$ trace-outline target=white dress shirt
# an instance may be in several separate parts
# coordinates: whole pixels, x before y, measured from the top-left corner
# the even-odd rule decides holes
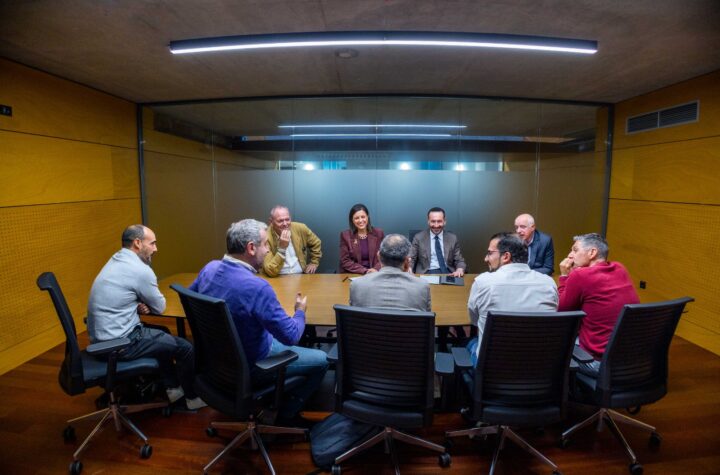
[[[494,272],[486,272],[476,277],[473,284],[468,302],[468,309],[471,322],[478,325],[478,351],[481,343],[487,314],[491,310],[512,312],[529,311],[537,312],[546,311],[556,311],[559,299],[558,292],[555,282],[550,276],[533,271],[526,263],[510,263],[502,266]]]

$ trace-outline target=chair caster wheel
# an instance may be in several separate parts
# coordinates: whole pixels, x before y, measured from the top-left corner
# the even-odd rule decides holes
[[[633,463],[629,465],[629,471],[630,471],[632,475],[641,475],[643,472],[643,467],[641,464],[637,463]]]
[[[78,460],[76,460],[71,463],[69,467],[69,471],[70,475],[79,475],[82,471],[83,466],[81,462]]]
[[[567,448],[570,443],[570,440],[566,438],[561,438],[559,441],[559,447],[565,449],[563,448]]]
[[[69,425],[62,431],[62,436],[65,441],[70,441],[75,440],[76,436],[74,427],[73,427]]]
[[[657,432],[653,432],[650,437],[649,442],[649,446],[652,448],[657,448],[661,445],[662,439],[662,437]]]
[[[208,427],[206,430],[206,435],[209,437],[216,437],[218,432],[217,433],[217,429],[213,427]]]
[[[152,446],[148,444],[146,444],[141,447],[140,452],[140,457],[143,459],[148,459],[152,454]]]
[[[451,464],[451,458],[450,454],[446,453],[444,453],[439,455],[438,460],[440,466],[444,468],[449,467]]]
[[[331,470],[331,475],[341,475],[342,471],[341,466],[339,465],[332,465]]]
[[[454,443],[451,438],[447,438],[447,436],[444,441],[444,442],[443,446],[448,450],[452,449],[454,447]]]
[[[557,470],[555,470],[554,472],[553,470],[553,475],[562,475],[562,472],[561,472]]]

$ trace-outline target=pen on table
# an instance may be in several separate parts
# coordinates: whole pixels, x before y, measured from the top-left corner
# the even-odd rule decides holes
[[[348,280],[349,277],[347,276],[345,276],[341,282],[346,282],[344,281]]]

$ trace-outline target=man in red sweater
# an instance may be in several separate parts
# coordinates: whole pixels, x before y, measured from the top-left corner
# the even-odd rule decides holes
[[[627,270],[621,263],[607,261],[608,245],[604,238],[598,234],[593,233],[573,237],[574,243],[568,256],[559,265],[561,273],[558,286],[559,298],[558,311],[583,310],[587,316],[582,319],[579,334],[579,345],[595,359],[591,363],[580,363],[581,370],[596,374],[605,349],[621,310],[625,304],[639,303],[639,299]]]

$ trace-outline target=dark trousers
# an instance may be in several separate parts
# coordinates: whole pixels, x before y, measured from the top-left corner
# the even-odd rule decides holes
[[[119,360],[133,360],[143,357],[149,357],[156,358],[160,365],[166,387],[171,388],[181,385],[187,398],[191,399],[196,397],[193,387],[194,371],[194,355],[193,346],[186,340],[154,328],[143,327],[136,328],[129,336],[132,342],[119,356]]]

